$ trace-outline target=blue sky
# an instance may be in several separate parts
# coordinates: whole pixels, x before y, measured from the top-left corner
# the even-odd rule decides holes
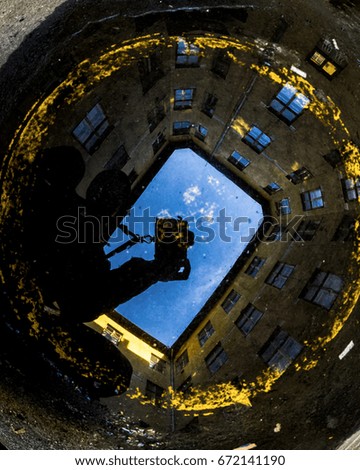
[[[208,233],[197,229],[194,223],[190,222],[190,228],[195,234],[197,242],[187,252],[192,267],[189,279],[184,281],[159,282],[140,295],[121,305],[116,309],[119,313],[167,346],[171,346],[200,310],[228,272],[247,245],[246,241],[240,241],[241,237],[248,238],[250,226],[255,231],[262,219],[262,209],[260,205],[220,172],[190,149],[181,149],[174,152],[166,162],[133,206],[132,210],[138,218],[147,208],[154,221],[156,217],[194,217],[196,221],[202,216],[202,226],[212,229],[214,235],[210,241]],[[110,258],[112,270],[133,257],[141,257],[151,261],[154,257],[154,244],[137,244],[128,250]],[[232,220],[238,217],[247,217],[249,222],[240,224],[236,232],[232,223],[223,224],[226,235],[232,241],[225,241],[220,238],[219,222],[215,220],[223,208]],[[109,252],[128,238],[116,231],[109,242],[111,246],[104,251]],[[135,232],[141,235],[154,234],[155,225],[150,223],[150,231],[140,223],[135,225]],[[124,221],[127,226],[131,221],[131,213]]]

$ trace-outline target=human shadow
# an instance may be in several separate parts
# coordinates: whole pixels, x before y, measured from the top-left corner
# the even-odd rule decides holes
[[[110,261],[103,251],[107,241],[129,209],[131,188],[127,175],[119,170],[104,170],[95,177],[87,189],[86,198],[79,196],[75,189],[83,177],[85,170],[83,159],[79,151],[72,147],[62,146],[43,151],[37,161],[32,193],[26,212],[25,236],[28,255],[44,292],[45,303],[58,306],[60,318],[69,323],[91,322],[101,314],[114,309],[118,306],[143,292],[155,283],[188,279],[191,268],[186,255],[187,248],[193,244],[193,234],[182,224],[184,242],[172,234],[163,230],[163,240],[157,239],[154,260],[149,261],[141,258],[133,258],[118,268],[111,270]],[[174,231],[174,219],[169,225]]]

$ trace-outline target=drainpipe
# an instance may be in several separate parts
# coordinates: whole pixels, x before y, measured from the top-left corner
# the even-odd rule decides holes
[[[244,105],[248,98],[248,97],[252,90],[258,77],[256,71],[253,76],[248,83],[246,89],[240,97],[230,118],[226,124],[222,133],[211,154],[212,158],[218,150],[222,144],[233,123],[237,117],[240,111]]]
[[[174,352],[172,348],[171,347],[170,354],[170,385],[173,391],[175,390],[175,380],[174,359]],[[171,432],[175,432],[176,425],[175,416],[175,410],[172,404],[170,408]]]

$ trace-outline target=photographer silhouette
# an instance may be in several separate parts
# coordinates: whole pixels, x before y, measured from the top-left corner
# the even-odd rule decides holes
[[[115,269],[111,270],[108,258],[104,253],[105,244],[129,208],[130,184],[126,174],[117,170],[105,170],[98,174],[91,183],[84,199],[77,194],[75,189],[83,177],[85,170],[83,160],[79,151],[72,147],[63,146],[46,150],[39,155],[25,228],[25,237],[29,256],[44,293],[45,302],[58,304],[61,318],[68,322],[77,323],[90,321],[136,296],[158,281],[188,280],[191,269],[186,250],[194,243],[194,234],[188,230],[187,224],[179,219],[158,219],[155,252],[155,259],[148,261],[141,258],[134,258]],[[68,237],[60,237],[66,227],[68,231]]]

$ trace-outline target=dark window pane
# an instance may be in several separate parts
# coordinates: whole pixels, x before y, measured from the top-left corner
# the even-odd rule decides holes
[[[220,343],[210,352],[210,354],[205,358],[205,362],[210,372],[213,373],[217,372],[222,366],[222,365],[226,363],[228,357],[226,353],[222,347]]]
[[[226,313],[229,313],[240,298],[241,297],[239,293],[238,293],[234,290],[232,290],[228,296],[222,304],[222,307]]]

